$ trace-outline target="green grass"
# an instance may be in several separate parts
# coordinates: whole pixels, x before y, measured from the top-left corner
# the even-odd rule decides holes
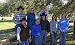
[[[5,30],[9,29],[14,28],[15,24],[10,20],[6,20],[8,21],[0,21],[0,30]]]

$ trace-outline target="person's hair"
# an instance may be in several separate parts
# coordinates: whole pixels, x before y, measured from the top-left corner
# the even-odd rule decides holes
[[[41,19],[37,18],[36,21]]]
[[[43,5],[42,9],[46,9],[45,5],[44,7]]]
[[[58,16],[54,15],[52,17],[52,21],[54,16],[56,17],[55,21],[57,21],[57,17]]]
[[[66,20],[67,18],[65,13],[61,15],[61,19],[64,17],[62,17],[64,14]]]
[[[20,22],[25,21],[27,20],[24,18],[23,17],[21,21],[20,19]]]
[[[31,10],[33,9],[35,8],[31,8]]]
[[[47,15],[44,14],[46,13],[42,13],[41,15],[40,13],[41,19],[42,21],[42,16],[45,16],[45,20]]]
[[[42,17],[41,15],[41,20],[43,20]],[[46,17],[45,15],[45,19],[46,21]],[[43,16],[44,16],[44,15],[43,14]]]
[[[17,9],[19,12],[19,9],[23,9],[24,10],[23,6],[19,6]]]
[[[32,10],[33,9],[34,10],[34,8],[29,9]],[[32,13],[36,14],[34,12]]]

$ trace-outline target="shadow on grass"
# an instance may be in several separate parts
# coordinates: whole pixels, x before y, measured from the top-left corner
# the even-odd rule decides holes
[[[9,44],[11,38],[13,38],[15,36],[14,28],[11,28],[12,29],[0,30],[0,45],[5,45],[6,43],[7,45],[9,44],[9,45],[11,45],[11,44]],[[8,44],[7,43],[8,43]]]
[[[5,21],[0,21],[1,22],[12,22],[12,20],[3,20]]]
[[[0,34],[4,33],[13,32],[14,30],[14,28],[12,28],[10,29],[0,30]]]
[[[0,44],[2,40],[8,40],[14,37],[15,33],[14,32],[14,28],[10,29],[2,30],[0,30]]]

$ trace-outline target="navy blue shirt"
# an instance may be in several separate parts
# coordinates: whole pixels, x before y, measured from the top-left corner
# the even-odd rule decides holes
[[[35,14],[30,12],[30,13],[27,14],[27,26],[31,27],[30,28],[35,24],[35,20],[36,20]]]

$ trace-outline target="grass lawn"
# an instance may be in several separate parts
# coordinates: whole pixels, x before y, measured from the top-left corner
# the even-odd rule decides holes
[[[14,28],[15,24],[10,20],[6,20],[8,21],[0,21],[0,30],[4,30],[12,28]]]

